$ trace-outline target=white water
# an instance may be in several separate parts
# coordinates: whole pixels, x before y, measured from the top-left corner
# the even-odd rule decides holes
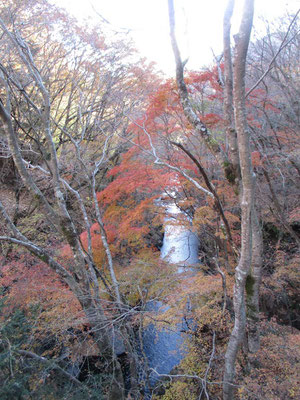
[[[190,266],[198,262],[198,253],[199,241],[196,235],[189,229],[190,222],[187,218],[176,205],[174,202],[166,206],[166,216],[164,226],[165,232],[163,241],[163,245],[161,249],[161,257],[170,263],[179,265],[179,272],[181,272],[180,266]],[[177,222],[181,220],[183,221],[183,225]]]

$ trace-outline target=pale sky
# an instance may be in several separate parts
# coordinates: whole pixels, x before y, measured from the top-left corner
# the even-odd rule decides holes
[[[110,22],[115,29],[125,28],[130,30],[140,54],[157,63],[158,68],[170,76],[174,75],[175,67],[169,36],[167,0],[49,0],[63,8],[80,20],[91,16],[101,23],[93,8],[106,19]],[[211,47],[218,56],[222,51],[222,19],[227,0],[175,0],[176,24],[178,30],[177,37],[183,59],[189,57],[187,68],[196,70],[203,66],[211,64],[213,59]],[[300,6],[300,0],[256,0],[255,11],[255,26],[261,26],[257,15],[263,15],[266,19],[271,20],[275,17],[283,16],[287,10],[294,13]],[[233,29],[237,29],[243,0],[236,0],[236,8]]]

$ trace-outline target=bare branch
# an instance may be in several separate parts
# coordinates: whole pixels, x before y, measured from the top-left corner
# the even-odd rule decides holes
[[[203,192],[207,195],[213,198],[213,194],[209,191],[202,187],[196,180],[191,177],[180,168],[172,165],[162,160],[158,155],[150,134],[149,133],[146,129],[144,125],[141,125],[136,122],[134,122],[136,126],[137,126],[142,129],[145,134],[147,137],[152,151],[147,150],[142,148],[144,147],[139,145],[140,149],[141,148],[149,154],[154,157],[154,163],[158,165],[162,165],[165,166],[170,169],[177,172],[184,177],[189,181],[198,189]],[[133,141],[132,143],[136,145]]]
[[[26,241],[7,236],[0,236],[0,241],[6,241],[26,248],[41,260],[46,263],[58,274],[59,274],[72,289],[77,288],[77,285],[73,277],[62,265],[57,262],[43,249],[29,241]]]
[[[198,160],[194,157],[192,153],[185,148],[182,144],[171,141],[172,144],[181,149],[187,154],[190,159],[194,162],[203,178],[205,182],[207,187],[212,194],[215,200],[215,204],[217,208],[225,226],[227,236],[231,243],[232,243],[232,237],[230,227],[227,219],[224,213],[224,211],[221,202],[217,193],[213,185],[210,181],[206,173],[206,172]]]
[[[199,396],[199,400],[201,400],[202,396],[203,391],[204,392],[207,399],[208,400],[209,400],[209,396],[208,394],[206,384],[207,386],[207,378],[209,371],[211,367],[212,362],[214,358],[215,352],[215,340],[216,334],[214,330],[212,340],[212,350],[210,358],[205,372],[204,378],[202,382],[202,389]]]
[[[259,84],[263,81],[266,76],[271,70],[276,59],[281,52],[290,42],[293,38],[287,41],[286,40],[292,27],[292,26],[297,19],[299,12],[300,14],[300,9],[298,9],[298,10],[294,17],[290,23],[287,30],[285,35],[277,51],[270,62],[266,70],[263,74],[257,81],[247,92],[245,96],[246,98],[250,95],[252,91],[254,91]],[[294,36],[299,33],[300,31],[298,31]]]
[[[74,383],[80,386],[85,386],[77,379],[51,360],[48,360],[48,359],[30,351],[24,350],[20,350],[16,349],[15,352],[26,357],[32,358],[42,363],[47,365],[52,368],[57,370],[63,375],[73,382]]]

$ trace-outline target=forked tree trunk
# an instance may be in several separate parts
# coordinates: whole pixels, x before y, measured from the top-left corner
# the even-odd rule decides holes
[[[233,176],[236,180],[233,182],[236,188],[236,192],[239,192],[240,178],[241,180],[237,138],[233,114],[233,72],[230,39],[230,32],[231,28],[230,21],[232,16],[235,0],[228,0],[227,7],[224,14],[223,25],[224,63],[224,120],[226,132],[226,136],[229,146],[229,154],[234,170]],[[262,256],[262,235],[256,210],[254,204],[252,218],[252,262],[251,271],[246,280],[246,286],[247,302],[246,300],[247,312],[248,350],[255,353],[259,348],[259,289],[261,278]]]

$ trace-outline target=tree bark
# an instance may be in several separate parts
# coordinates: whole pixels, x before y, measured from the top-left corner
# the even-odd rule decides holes
[[[259,350],[260,344],[260,328],[259,324],[260,320],[259,313],[259,293],[261,280],[262,258],[263,245],[261,228],[259,222],[257,211],[254,204],[253,205],[251,218],[252,228],[252,256],[251,269],[246,280],[246,295],[247,317],[247,335],[248,349],[250,353],[255,353]]]
[[[245,334],[246,322],[245,291],[246,282],[250,269],[252,257],[252,215],[254,199],[254,186],[252,165],[251,161],[250,136],[246,118],[245,97],[245,77],[246,59],[252,26],[253,20],[254,4],[254,0],[246,0],[244,6],[243,14],[239,34],[235,37],[236,43],[235,49],[234,70],[233,97],[235,124],[237,133],[240,165],[241,169],[241,210],[242,214],[241,221],[241,254],[239,262],[235,272],[234,303],[235,318],[234,327],[230,337],[225,357],[225,365],[223,389],[223,400],[232,400],[234,391],[235,363],[237,354]]]
[[[231,20],[234,8],[235,0],[229,0],[224,14],[223,23],[223,41],[224,63],[224,96],[223,107],[224,117],[225,133],[229,148],[229,159],[231,160],[231,164],[227,166],[226,175],[227,180],[238,188],[240,179],[240,170],[237,137],[234,121],[233,98],[233,72],[230,35],[231,35]]]

